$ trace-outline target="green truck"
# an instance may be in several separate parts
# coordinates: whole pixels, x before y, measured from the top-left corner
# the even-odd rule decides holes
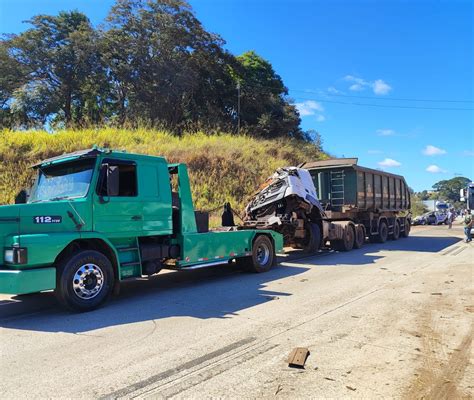
[[[38,173],[28,196],[24,190],[17,197],[16,204],[0,206],[0,241],[3,245],[3,253],[0,258],[0,293],[18,295],[50,290],[54,290],[61,305],[76,311],[88,311],[100,306],[123,280],[157,273],[162,269],[186,270],[227,263],[256,272],[266,272],[276,263],[275,253],[283,249],[283,239],[279,233],[269,230],[243,230],[238,227],[226,227],[209,230],[208,214],[194,210],[187,168],[184,164],[169,164],[164,158],[94,148],[51,158],[33,166]]]

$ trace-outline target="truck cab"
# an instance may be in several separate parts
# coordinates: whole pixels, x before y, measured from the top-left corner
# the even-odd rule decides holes
[[[80,311],[90,310],[102,304],[113,289],[123,280],[157,273],[162,269],[188,269],[226,263],[240,265],[257,272],[266,272],[275,262],[275,252],[282,249],[282,237],[278,233],[265,230],[241,230],[235,226],[209,231],[207,214],[194,210],[187,169],[184,164],[168,164],[165,158],[94,148],[52,158],[35,165],[36,179],[25,202],[20,204],[0,206],[0,240],[3,244],[3,253],[0,259],[0,293],[22,294],[54,289],[61,303],[68,308]]]

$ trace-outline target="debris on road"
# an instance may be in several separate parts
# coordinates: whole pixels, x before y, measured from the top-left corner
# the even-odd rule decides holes
[[[346,385],[346,388],[352,391],[356,391],[356,388]]]
[[[282,388],[281,384],[279,384],[276,390],[274,395],[276,396],[282,389]]]
[[[296,347],[290,354],[288,358],[288,361],[289,367],[298,368],[303,368],[307,358],[310,354],[309,350],[306,348],[300,347]]]
[[[430,294],[433,295],[440,295],[441,297],[442,293],[438,292],[434,292]]]

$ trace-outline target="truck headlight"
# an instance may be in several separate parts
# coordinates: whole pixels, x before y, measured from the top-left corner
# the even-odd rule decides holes
[[[27,248],[15,247],[13,248],[5,249],[4,253],[4,257],[5,263],[14,264],[26,264],[27,262]]]

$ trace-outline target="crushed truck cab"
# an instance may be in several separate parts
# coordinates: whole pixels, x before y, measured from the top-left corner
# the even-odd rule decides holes
[[[3,245],[3,253],[0,257],[0,294],[24,294],[54,289],[60,302],[69,309],[86,311],[97,307],[104,302],[115,286],[126,279],[156,274],[162,269],[192,269],[221,264],[240,267],[257,272],[265,272],[276,262],[275,253],[284,247],[281,234],[268,230],[244,230],[236,225],[209,230],[207,213],[194,210],[187,168],[184,164],[168,164],[165,158],[95,148],[48,159],[34,166],[38,174],[25,204],[0,206],[0,241]]]

